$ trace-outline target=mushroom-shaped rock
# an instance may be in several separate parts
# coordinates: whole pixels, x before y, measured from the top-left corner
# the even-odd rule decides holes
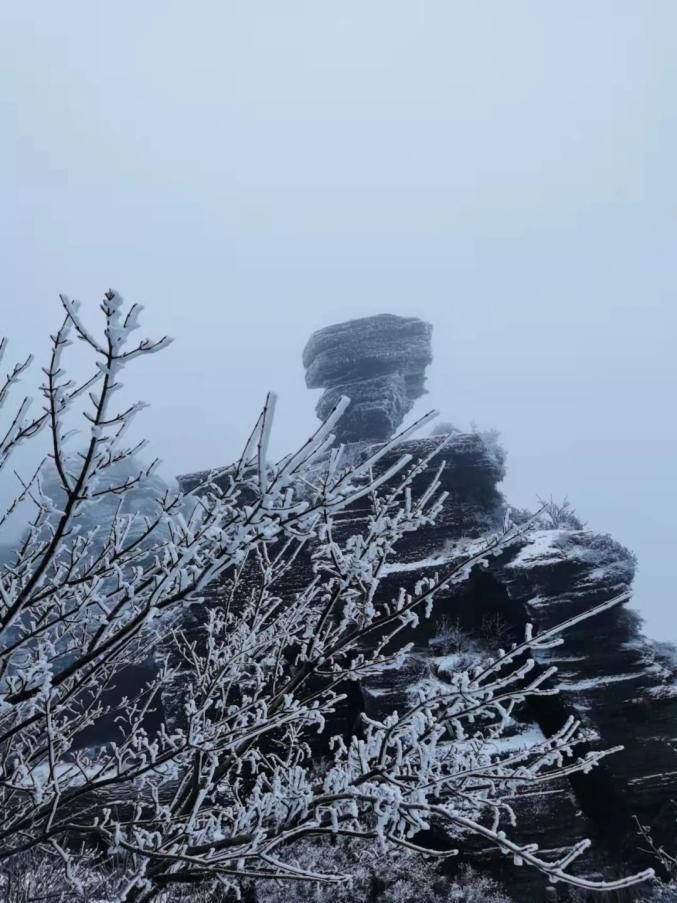
[[[325,388],[316,406],[318,418],[325,419],[342,394],[351,398],[351,404],[336,428],[337,438],[344,442],[387,440],[394,434],[416,399],[425,393],[425,367],[432,362],[431,341],[432,325],[417,318],[384,314],[329,326],[316,332],[310,338],[304,350],[303,360],[308,388]]]

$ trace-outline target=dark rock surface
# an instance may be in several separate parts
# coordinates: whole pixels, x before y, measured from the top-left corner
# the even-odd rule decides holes
[[[432,359],[431,346],[432,326],[419,319],[383,314],[327,327],[314,333],[304,349],[303,358],[308,388],[325,388],[316,409],[319,419],[325,419],[343,394],[351,399],[351,406],[338,425],[337,434],[339,441],[351,442],[365,440],[382,441],[392,437],[417,398],[424,394],[425,369]]]

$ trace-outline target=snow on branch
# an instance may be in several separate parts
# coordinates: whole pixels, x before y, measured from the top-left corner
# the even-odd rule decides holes
[[[542,858],[533,844],[518,844],[508,836],[516,821],[510,801],[520,789],[593,768],[608,751],[577,752],[589,735],[571,719],[554,734],[521,750],[497,750],[496,741],[511,723],[513,710],[528,698],[556,692],[553,670],[534,669],[534,653],[560,643],[565,629],[624,600],[620,596],[543,633],[533,634],[484,663],[451,673],[448,688],[423,687],[412,705],[379,721],[364,717],[359,735],[331,737],[332,720],[349,684],[403,665],[411,626],[430,615],[436,596],[525,532],[509,524],[445,572],[393,592],[382,580],[396,573],[397,544],[404,536],[434,523],[447,500],[435,460],[445,440],[419,461],[404,453],[384,467],[384,458],[435,414],[430,414],[354,463],[335,444],[333,429],[349,402],[344,397],[307,442],[275,464],[268,453],[276,398],[270,394],[236,463],[209,473],[189,492],[172,492],[135,458],[143,445],[124,445],[125,434],[143,404],[117,408],[113,397],[130,362],[166,347],[169,339],[130,341],[142,311],[111,290],[103,297],[101,331],[89,329],[76,302],[61,296],[66,318],[52,338],[52,356],[42,375],[43,413],[30,420],[27,400],[20,402],[0,439],[0,462],[44,429],[50,434],[50,457],[24,481],[0,525],[32,506],[20,540],[0,571],[0,862],[33,849],[56,855],[78,895],[82,864],[103,848],[117,865],[109,875],[111,899],[142,902],[173,883],[210,883],[238,891],[243,880],[340,881],[344,876],[306,868],[295,859],[295,845],[308,838],[340,836],[370,839],[386,853],[399,849],[429,853],[417,836],[433,824],[443,826],[458,847],[473,833],[551,879],[597,890],[625,887],[649,877],[646,872],[605,884],[573,875],[568,869],[587,847],[579,843],[555,859]],[[92,375],[78,386],[66,377],[64,354],[74,334],[92,355]],[[86,426],[74,453],[63,420],[79,411]],[[29,361],[11,369],[0,393],[4,404]],[[120,682],[142,665],[145,676],[121,699]],[[105,723],[108,740],[92,744],[91,735]],[[143,505],[125,505],[134,493],[143,493]],[[414,490],[426,472],[432,475],[422,492]],[[315,742],[324,743],[322,758],[312,751]]]

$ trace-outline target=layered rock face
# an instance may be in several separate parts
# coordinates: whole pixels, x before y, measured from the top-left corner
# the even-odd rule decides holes
[[[657,838],[671,848],[675,845],[671,799],[677,799],[677,755],[673,739],[677,732],[677,681],[671,654],[642,636],[639,616],[623,604],[567,632],[564,645],[540,654],[542,667],[558,666],[560,695],[532,700],[515,726],[511,743],[529,742],[535,735],[552,733],[572,714],[590,729],[595,748],[625,747],[587,775],[577,775],[538,795],[522,794],[517,801],[522,835],[547,850],[589,835],[596,843],[581,869],[605,877],[648,864],[638,847],[633,816],[654,825]],[[533,532],[492,560],[487,570],[474,572],[466,585],[451,588],[439,596],[430,621],[422,621],[410,637],[416,645],[403,669],[363,684],[360,699],[351,703],[375,714],[400,707],[421,679],[442,681],[459,654],[488,654],[500,643],[521,639],[527,620],[541,631],[631,588],[636,563],[631,553],[611,538],[585,529],[566,509],[546,511]],[[422,389],[422,371],[430,359],[430,327],[420,321],[384,316],[329,327],[312,336],[304,355],[308,385],[327,387],[316,411],[325,417],[341,393],[353,397],[352,416],[340,437],[366,452],[371,442],[388,438]],[[422,491],[441,458],[445,463],[442,482],[450,496],[438,523],[405,538],[384,590],[387,594],[444,568],[463,556],[469,544],[501,527],[507,506],[498,486],[504,475],[504,454],[492,435],[454,431],[427,474],[421,474],[413,492]],[[516,873],[487,852],[492,864],[501,874],[517,901],[544,900],[541,878],[526,870]],[[408,441],[380,462],[385,469],[405,450],[418,459],[429,453],[435,438]],[[396,379],[408,379],[417,392],[395,393],[390,390]]]
[[[384,314],[330,326],[315,332],[308,341],[303,353],[303,363],[306,370],[306,383],[309,388],[325,388],[316,408],[319,419],[324,420],[343,394],[351,398],[351,405],[337,426],[337,439],[343,442],[364,441],[384,441],[392,436],[417,398],[424,394],[425,368],[432,361],[431,342],[432,326],[419,319]]]
[[[563,645],[539,654],[540,666],[558,666],[559,696],[532,699],[521,711],[506,742],[518,747],[557,730],[571,714],[592,731],[591,746],[599,748],[625,747],[590,772],[546,788],[547,792],[521,794],[514,800],[519,816],[517,836],[549,850],[590,836],[595,844],[579,869],[591,876],[610,877],[653,864],[639,849],[633,816],[655,827],[655,836],[670,849],[674,848],[674,812],[669,801],[677,798],[677,756],[672,739],[677,727],[675,672],[668,651],[642,636],[638,615],[622,604],[566,632]],[[492,559],[486,569],[475,569],[466,584],[454,586],[439,594],[430,619],[421,622],[408,638],[416,644],[403,669],[367,682],[363,688],[364,708],[375,715],[400,707],[422,679],[443,682],[463,656],[485,656],[522,637],[527,620],[540,632],[630,589],[636,564],[631,553],[610,537],[585,530],[572,517],[543,516],[534,531]],[[497,465],[495,444],[481,435],[456,432],[439,455],[446,463],[442,479],[450,499],[437,524],[406,538],[382,590],[391,596],[399,586],[412,587],[420,578],[443,572],[465,555],[478,538],[500,528],[507,505],[497,486],[504,472]],[[544,900],[543,880],[529,870],[514,870],[493,853],[478,846],[470,854],[500,876],[516,902]],[[429,452],[431,439],[411,440],[384,458],[379,466],[388,467],[403,450],[418,458]],[[417,479],[413,494],[423,491],[439,460]],[[568,900],[564,889],[553,899]],[[622,899],[634,899],[630,891]]]
[[[642,636],[639,617],[626,605],[620,605],[568,631],[563,645],[539,654],[541,667],[558,666],[560,695],[532,699],[522,711],[504,742],[517,747],[554,732],[571,714],[589,728],[595,748],[625,747],[586,775],[578,775],[541,790],[520,793],[514,802],[519,818],[517,838],[537,842],[542,850],[552,850],[589,836],[595,844],[579,869],[591,877],[611,877],[653,864],[639,849],[633,816],[655,827],[656,840],[674,849],[674,813],[669,802],[677,797],[677,676],[671,652]],[[611,538],[585,529],[568,511],[554,507],[539,518],[536,529],[471,574],[470,579],[439,594],[430,619],[423,619],[407,638],[415,645],[400,672],[389,671],[353,690],[332,728],[334,732],[351,732],[361,710],[378,716],[403,706],[422,680],[444,683],[463,657],[483,657],[522,637],[527,620],[541,631],[631,588],[635,557]],[[383,315],[329,327],[312,335],[304,354],[308,386],[326,388],[316,410],[324,417],[341,393],[354,400],[339,433],[340,440],[353,442],[352,456],[366,454],[372,444],[388,438],[422,391],[425,366],[430,362],[430,326],[418,320]],[[505,455],[491,434],[454,432],[412,487],[414,497],[424,490],[443,459],[442,486],[450,495],[438,523],[405,537],[382,588],[388,596],[462,560],[471,546],[503,525],[507,503],[498,487],[504,475]],[[490,869],[501,878],[515,901],[570,900],[565,888],[546,897],[544,878],[528,869],[514,869],[507,860],[478,843],[469,853],[473,865]],[[438,437],[406,441],[381,459],[378,468],[386,469],[404,452],[421,459],[440,443]],[[310,561],[297,561],[289,591],[302,587],[311,574]],[[354,533],[369,512],[365,502],[359,502],[343,529]],[[633,900],[633,891],[612,900]]]

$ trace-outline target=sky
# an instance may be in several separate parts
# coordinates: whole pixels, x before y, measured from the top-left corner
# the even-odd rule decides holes
[[[427,395],[413,413],[434,407],[457,426],[499,429],[509,458],[504,490],[514,505],[534,507],[539,496],[569,499],[590,528],[609,533],[635,551],[640,561],[634,603],[654,638],[677,641],[675,573],[677,326],[677,4],[672,0],[510,0],[416,2],[409,0],[155,2],[43,2],[0,5],[0,333],[8,333],[16,356],[31,348],[42,364],[60,317],[58,293],[78,298],[93,325],[100,296],[110,286],[146,306],[144,324],[151,336],[169,332],[176,342],[129,371],[130,390],[150,403],[142,424],[168,475],[225,463],[237,453],[269,388],[280,395],[273,447],[281,453],[299,443],[313,426],[317,392],[305,389],[300,352],[312,331],[334,322],[385,312],[422,317],[435,325]]]

